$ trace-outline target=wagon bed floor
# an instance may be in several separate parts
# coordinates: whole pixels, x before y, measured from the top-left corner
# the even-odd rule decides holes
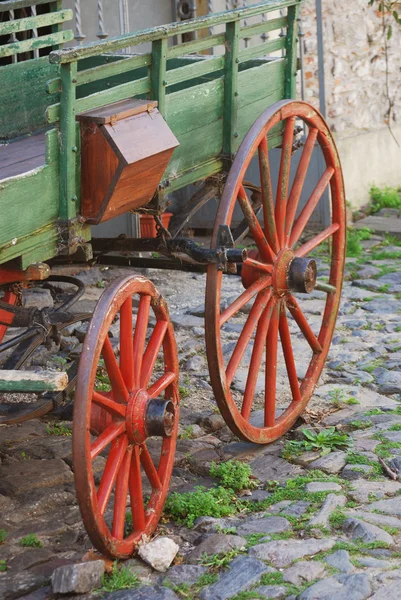
[[[3,146],[0,146],[0,180],[10,177],[20,175],[45,164],[45,150],[46,134],[44,132],[13,141]]]

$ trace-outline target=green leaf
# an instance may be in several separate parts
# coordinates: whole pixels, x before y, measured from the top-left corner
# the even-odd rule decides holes
[[[387,34],[387,39],[390,40],[392,36],[392,25],[390,24],[388,25]]]
[[[302,432],[304,436],[305,437],[309,440],[314,441],[316,440],[316,433],[307,429],[303,429]]]

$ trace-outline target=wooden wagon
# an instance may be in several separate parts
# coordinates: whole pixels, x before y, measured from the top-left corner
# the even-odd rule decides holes
[[[345,234],[345,209],[342,173],[334,141],[323,118],[311,105],[295,100],[297,21],[300,0],[269,0],[252,6],[71,48],[53,50],[74,36],[61,26],[72,14],[53,1],[51,12],[35,16],[28,7],[44,5],[44,0],[11,0],[0,3],[0,15],[14,9],[14,20],[0,21],[0,137],[3,146],[0,150],[0,282],[3,295],[0,304],[0,351],[9,351],[0,380],[0,391],[39,392],[38,402],[2,418],[4,424],[42,415],[60,403],[64,390],[75,387],[73,431],[74,476],[81,513],[92,543],[109,557],[128,557],[141,539],[155,531],[169,487],[178,428],[179,397],[177,349],[166,303],[150,281],[134,273],[110,284],[91,315],[73,313],[71,305],[83,292],[83,284],[73,277],[52,275],[48,262],[60,264],[82,260],[145,265],[147,260],[133,252],[156,252],[169,258],[173,269],[187,260],[186,268],[207,270],[205,321],[207,358],[215,399],[228,426],[239,437],[260,444],[271,442],[288,430],[306,406],[326,360],[338,313],[343,273]],[[90,318],[79,366],[72,364],[66,374],[36,374],[22,369],[38,344],[58,339],[67,326]],[[128,211],[152,213],[157,223],[157,238],[143,239],[91,240],[91,226]],[[219,203],[210,249],[180,236],[183,227],[198,208],[217,196]],[[76,292],[55,308],[20,307],[21,287],[42,281],[47,285],[76,286]],[[160,219],[174,191],[197,182],[203,182],[168,232]],[[331,223],[307,240],[304,235],[310,217],[327,187],[331,198]],[[299,300],[317,288],[326,294],[318,332],[310,327]],[[326,168],[301,209],[299,204],[312,152],[320,151]],[[287,407],[276,412],[276,373],[280,340],[288,378]],[[292,347],[293,327],[298,328],[310,357],[305,374],[299,375]],[[222,332],[245,306],[249,313],[242,325],[237,322],[237,339],[228,355],[222,349]],[[329,272],[327,281],[317,281],[316,261],[307,255],[328,241]],[[243,393],[234,390],[232,384],[246,350],[252,349]],[[256,385],[261,374],[264,381],[262,423],[252,419]],[[243,291],[223,305],[223,283],[233,277],[242,282]],[[269,151],[281,152],[277,191],[273,190]],[[194,40],[177,45],[177,36],[193,32]],[[109,329],[119,327],[118,346],[112,344]],[[10,327],[19,327],[18,336],[3,338]],[[135,54],[136,46],[146,44],[151,50]],[[253,36],[264,36],[262,43],[251,44]],[[157,266],[166,266],[160,259],[146,259]],[[38,56],[45,48],[53,48],[49,56]],[[124,258],[110,252],[124,250]],[[248,179],[250,169],[259,174]],[[131,510],[132,528],[127,526]]]

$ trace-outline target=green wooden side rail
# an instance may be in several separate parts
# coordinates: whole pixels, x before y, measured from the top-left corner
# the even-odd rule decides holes
[[[45,3],[51,5],[54,10],[49,13],[41,15],[36,15],[0,22],[0,36],[12,36],[24,32],[35,31],[36,35],[24,40],[17,40],[4,44],[0,45],[0,58],[2,58],[49,47],[54,48],[59,46],[74,39],[74,33],[70,30],[62,30],[61,26],[64,22],[72,20],[73,16],[72,10],[58,10],[61,4],[58,2],[49,3],[49,0],[15,0],[7,2],[0,2],[0,13],[7,11],[25,8]],[[44,35],[38,35],[37,31],[44,27],[51,27],[53,31]]]
[[[61,142],[60,159],[60,218],[73,219],[79,209],[79,187],[77,175],[77,144],[75,121],[76,114],[131,97],[147,97],[158,101],[160,110],[182,145],[175,152],[164,177],[164,183],[171,190],[221,171],[224,158],[234,154],[246,130],[266,107],[276,101],[294,94],[296,63],[296,21],[301,0],[266,0],[259,4],[154,28],[72,48],[56,50],[50,54],[50,64],[59,65],[60,77],[47,81],[48,94],[58,94],[62,90],[60,101],[47,107],[47,119],[50,124],[60,123]],[[224,25],[225,31],[180,44],[172,45],[172,38],[188,32],[206,31]],[[115,53],[125,48],[131,48],[144,43],[152,43],[151,53],[117,58]],[[242,40],[276,31],[268,41],[254,45],[245,44]],[[245,21],[273,12],[272,18],[245,26]],[[87,67],[89,59],[104,56],[104,64]],[[284,16],[277,17],[277,10],[286,9]],[[198,55],[208,49],[210,54]],[[279,137],[271,142],[280,143]]]

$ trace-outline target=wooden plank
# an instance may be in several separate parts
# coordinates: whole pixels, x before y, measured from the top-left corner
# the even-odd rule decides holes
[[[31,51],[42,48],[59,45],[74,40],[74,33],[70,30],[63,31],[22,41],[14,42],[1,46],[0,47],[0,58]]]
[[[225,84],[224,93],[224,102],[223,151],[225,155],[232,156],[238,147],[236,143],[236,138],[238,138],[237,126],[238,100],[238,84],[239,40],[240,21],[234,21],[226,25],[226,52],[225,57],[224,80]]]
[[[77,115],[77,120],[81,121],[92,122],[99,124],[105,124],[109,123],[113,124],[118,121],[145,112],[152,112],[157,106],[157,102],[155,101],[135,99],[129,98],[129,99],[118,102]]]
[[[166,75],[167,86],[173,86],[173,85],[218,71],[222,70],[224,66],[224,56],[219,57],[209,58],[206,57],[200,61],[193,64],[177,68],[178,69],[169,70]]]
[[[221,157],[223,142],[223,124],[221,118],[219,121],[208,124],[196,130],[196,135],[191,131],[177,136],[180,145],[175,151],[166,170],[164,176],[175,178],[177,174],[191,168],[195,168],[204,163]],[[201,120],[201,114],[198,119]]]
[[[9,247],[14,248],[19,244],[20,238],[24,237],[56,220],[58,216],[58,195],[59,175],[58,156],[59,152],[57,131],[53,130],[47,134],[48,138],[48,152],[47,156],[48,162],[45,166],[23,176],[6,179],[0,182],[0,211],[2,215],[0,222],[0,248]]]
[[[47,80],[58,75],[60,66],[50,65],[46,56],[38,59],[20,62],[0,67],[0,104],[1,108],[0,131],[0,139],[6,139],[16,137],[44,128],[47,124],[45,118],[46,107],[52,102],[58,102],[58,97],[52,99],[44,92],[45,84]]]
[[[45,145],[46,137],[44,132],[36,135],[29,136],[25,138],[14,141],[9,144],[0,146],[0,180],[5,178],[4,172],[8,167],[30,159],[36,157],[41,153],[45,159]]]
[[[50,54],[50,62],[59,63],[68,62],[110,51],[116,51],[126,47],[154,41],[189,32],[203,29],[238,20],[244,19],[285,8],[289,6],[299,5],[301,0],[267,0],[253,5],[198,18],[160,26],[138,32],[110,38],[101,42],[90,43],[71,49],[58,50]]]
[[[124,84],[81,98],[76,101],[75,110],[77,114],[84,112],[131,97],[144,94],[150,91],[150,78],[149,76]],[[54,123],[58,121],[60,117],[60,103],[49,106],[46,112],[47,122]]]
[[[259,65],[248,69],[240,70],[238,77],[238,86],[239,100],[238,105],[239,109],[247,106],[268,96],[276,89],[283,87],[284,83],[285,63],[285,59],[281,58],[279,59],[273,59],[265,61],[261,60]]]
[[[178,44],[169,48],[167,54],[168,59],[177,57],[197,52],[214,47],[220,45],[224,45],[225,41],[225,34],[216,34],[211,36],[205,37],[201,39],[183,43],[184,44]]]
[[[0,392],[33,392],[62,391],[68,386],[68,374],[64,372],[45,371],[35,372],[16,370],[0,370]]]
[[[287,35],[285,39],[286,43],[285,50],[286,48],[286,64],[285,83],[286,87],[285,98],[295,98],[296,94],[297,55],[297,20],[299,12],[299,6],[293,6],[288,8],[288,20]]]
[[[79,72],[77,76],[77,85],[81,85],[120,74],[128,72],[134,69],[151,65],[152,57],[150,53],[132,57],[106,64]]]
[[[165,111],[165,105],[166,87],[167,83],[166,79],[167,61],[167,39],[155,40],[152,44],[152,54],[151,77],[151,97],[158,101],[159,111],[164,117]]]
[[[240,51],[239,56],[239,61],[242,63],[249,60],[254,58],[267,56],[271,53],[278,51],[286,47],[286,38],[277,38],[279,39],[270,40],[262,44],[255,45]]]
[[[76,89],[77,63],[62,65],[60,71],[63,92],[61,96],[60,109],[60,177],[59,200],[60,203],[59,212],[60,219],[65,220],[75,217],[78,209],[78,195],[76,181],[77,146],[76,135]]]
[[[41,15],[23,18],[0,23],[0,35],[2,36],[8,34],[16,33],[26,31],[60,23],[73,19],[73,13],[70,9],[57,12],[49,13]]]
[[[0,13],[3,12],[23,8],[45,4],[49,4],[49,0],[9,0],[0,2]]]
[[[192,168],[185,172],[175,175],[174,178],[171,174],[169,180],[170,184],[168,188],[169,192],[175,191],[193,183],[200,181],[218,173],[222,172],[224,162],[220,159],[214,159],[202,164],[196,168]],[[161,181],[164,182],[165,178]]]
[[[265,33],[279,29],[287,27],[287,17],[280,17],[278,18],[272,19],[261,23],[257,23],[246,27],[242,27],[240,31],[240,38],[248,38]]]
[[[221,119],[223,115],[224,82],[222,78],[181,90],[167,95],[166,100],[166,120],[173,133],[178,136],[189,131],[194,131],[199,128]],[[194,115],[201,115],[201,119],[194,119]]]
[[[268,108],[273,104],[284,98],[284,83],[283,81],[281,87],[275,89],[271,89],[268,94],[257,101],[240,108],[238,112],[238,127],[239,141],[240,143],[258,117]]]

